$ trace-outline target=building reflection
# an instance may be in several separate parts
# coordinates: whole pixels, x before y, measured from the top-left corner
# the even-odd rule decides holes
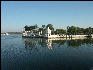
[[[49,39],[37,38],[39,39],[35,38],[23,38],[25,46],[25,48],[27,48],[31,50],[34,49],[38,49],[40,47],[46,47],[50,50],[51,50],[55,47],[61,47],[65,45],[65,44],[69,47],[73,47],[74,48],[79,47],[86,44],[91,45],[93,46],[93,39],[80,39],[72,40],[74,39],[70,40],[61,40]]]
[[[48,39],[47,42],[48,49],[52,49],[52,40]]]

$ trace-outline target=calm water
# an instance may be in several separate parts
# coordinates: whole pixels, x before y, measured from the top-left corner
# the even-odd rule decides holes
[[[59,40],[43,39],[38,39],[24,38],[20,37],[23,35],[19,34],[13,34],[15,35],[1,36],[1,69],[4,70],[93,70],[93,39],[76,40]]]

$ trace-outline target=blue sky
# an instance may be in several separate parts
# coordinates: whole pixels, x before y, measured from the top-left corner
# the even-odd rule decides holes
[[[46,24],[45,25],[49,24],[53,24],[53,25],[55,29],[57,28],[61,28],[66,29],[67,26],[71,26],[72,25],[81,27],[85,28],[89,27],[93,27],[93,2],[91,1],[87,2],[89,1],[2,1],[1,4],[1,32],[17,32],[15,31],[19,32],[23,30],[21,29],[26,25],[32,25],[37,24],[41,27],[42,24]]]

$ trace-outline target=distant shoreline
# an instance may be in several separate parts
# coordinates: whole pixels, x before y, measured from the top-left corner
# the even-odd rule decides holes
[[[22,32],[6,32],[9,34],[22,34]],[[0,33],[3,34],[5,33]]]

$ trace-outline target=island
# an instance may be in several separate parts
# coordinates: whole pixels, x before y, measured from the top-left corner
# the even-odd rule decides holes
[[[93,28],[89,27],[90,28],[84,28],[86,29],[74,26],[67,26],[67,30],[61,29],[57,29],[55,30],[52,24],[48,24],[47,26],[43,25],[41,26],[43,27],[38,27],[37,23],[36,25],[28,26],[26,25],[23,30],[22,37],[26,37],[35,38],[49,38],[49,39],[53,38],[51,39],[56,38],[84,38],[89,37],[93,38]]]

